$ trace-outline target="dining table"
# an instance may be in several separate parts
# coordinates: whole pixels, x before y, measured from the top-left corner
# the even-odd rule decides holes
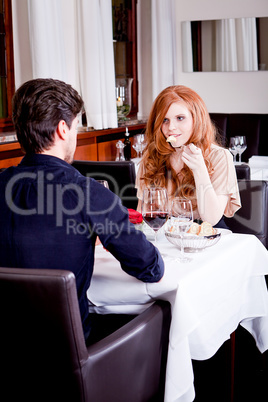
[[[265,277],[268,273],[268,251],[255,235],[236,234],[224,229],[219,230],[221,235],[218,242],[197,252],[188,253],[192,261],[182,264],[178,259],[180,252],[179,248],[169,242],[162,229],[155,244],[149,231],[144,230],[146,236],[159,249],[165,264],[165,273],[158,283],[144,283],[129,275],[122,270],[119,262],[101,245],[96,246],[94,270],[90,287],[87,293],[90,311],[102,314],[116,313],[121,314],[139,314],[151,305],[157,299],[170,301],[171,307],[171,318],[165,387],[164,402],[191,402],[195,399],[194,378],[192,360],[206,360],[211,358],[236,329],[241,324],[254,338],[258,349],[262,353],[268,349],[268,295]]]

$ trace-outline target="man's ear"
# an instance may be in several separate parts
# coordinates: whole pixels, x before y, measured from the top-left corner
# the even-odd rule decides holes
[[[58,135],[59,139],[60,139],[64,141],[66,139],[67,131],[68,127],[65,121],[63,120],[61,120],[58,124],[56,131],[56,135]]]

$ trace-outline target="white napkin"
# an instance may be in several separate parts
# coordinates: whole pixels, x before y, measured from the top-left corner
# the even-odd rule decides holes
[[[268,156],[263,156],[253,155],[250,159],[249,157],[248,165],[249,163],[250,167],[263,168],[268,168]]]

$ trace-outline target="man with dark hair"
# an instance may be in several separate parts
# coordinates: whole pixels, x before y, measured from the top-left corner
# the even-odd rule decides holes
[[[9,168],[0,174],[0,266],[8,267],[64,269],[75,273],[81,315],[85,338],[89,336],[91,324],[86,293],[90,285],[93,270],[95,242],[98,235],[104,247],[118,259],[124,271],[144,282],[158,282],[163,275],[164,269],[163,261],[157,249],[129,222],[127,209],[123,207],[120,200],[117,196],[93,179],[84,177],[71,165],[76,147],[78,115],[82,108],[83,102],[79,94],[69,85],[61,81],[50,79],[36,79],[24,83],[16,92],[13,99],[13,120],[19,141],[26,154],[18,166]]]

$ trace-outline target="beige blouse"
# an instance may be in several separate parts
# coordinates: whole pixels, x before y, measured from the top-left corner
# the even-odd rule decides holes
[[[233,161],[233,157],[228,150],[217,145],[212,145],[211,150],[210,156],[210,160],[214,169],[214,172],[211,176],[211,182],[216,194],[221,195],[228,195],[228,201],[224,212],[224,216],[228,217],[232,217],[237,210],[241,207],[240,197],[237,180],[236,173]],[[137,174],[136,183],[137,192],[137,196],[141,201],[143,192],[145,185],[140,179],[144,174],[144,165],[141,160]],[[194,217],[199,219],[199,214],[198,209],[194,211]],[[169,190],[169,185],[167,189],[168,190],[169,198],[172,199],[172,195]]]

